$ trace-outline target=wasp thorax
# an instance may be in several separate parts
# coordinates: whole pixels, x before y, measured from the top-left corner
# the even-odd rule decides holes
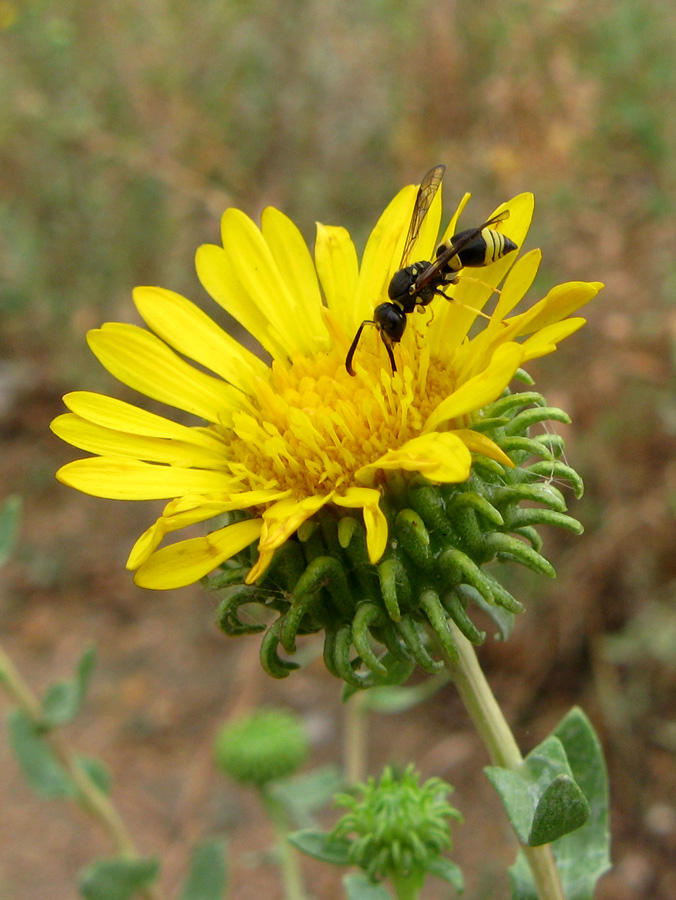
[[[391,300],[395,301],[404,299],[409,294],[410,290],[416,279],[416,275],[413,271],[413,267],[409,266],[396,272],[389,283],[388,294]]]

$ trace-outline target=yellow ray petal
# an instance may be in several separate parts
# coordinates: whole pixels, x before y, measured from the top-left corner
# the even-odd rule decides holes
[[[243,391],[251,394],[254,377],[266,378],[269,373],[268,367],[257,357],[229,335],[198,307],[179,294],[159,287],[138,287],[133,292],[134,302],[145,322],[158,336],[183,355],[203,365]]]
[[[359,274],[352,313],[353,319],[348,330],[354,331],[363,319],[371,318],[375,305],[387,299],[387,288],[392,275],[399,267],[403,246],[411,219],[411,215],[417,191],[417,186],[409,185],[400,191],[388,205],[369,236],[364,252]]]
[[[504,453],[498,445],[484,434],[468,429],[457,429],[453,433],[461,439],[471,452],[477,453],[495,460],[505,466],[510,468],[514,468],[514,464],[510,458]]]
[[[176,466],[217,469],[222,468],[224,461],[224,454],[216,449],[172,439],[139,436],[117,431],[89,422],[74,414],[70,413],[57,417],[51,424],[51,430],[63,440],[82,450],[102,456],[119,456]]]
[[[397,449],[390,450],[375,462],[361,468],[355,476],[358,481],[368,484],[372,482],[376,472],[380,469],[391,470],[418,471],[432,481],[444,483],[456,483],[468,479],[471,469],[471,454],[464,442],[452,432],[423,434],[410,440]]]
[[[90,347],[103,366],[117,379],[147,396],[215,423],[228,424],[234,410],[241,407],[243,398],[239,391],[221,381],[198,370],[184,361],[156,336],[136,326],[109,322],[101,328],[90,331],[87,336]]]
[[[580,317],[566,319],[543,328],[529,338],[522,344],[524,351],[524,361],[540,357],[555,351],[558,343],[575,332],[585,324],[586,320]]]
[[[570,282],[555,287],[540,301],[530,309],[520,315],[507,320],[509,324],[517,326],[516,334],[529,334],[561,320],[587,303],[597,295],[604,285],[600,283]]]
[[[134,580],[137,585],[147,588],[161,590],[181,587],[194,583],[256,540],[260,533],[262,525],[262,519],[251,519],[229,525],[204,537],[189,539],[158,550],[137,570]]]
[[[381,493],[379,490],[365,487],[350,487],[343,494],[334,496],[333,503],[339,506],[349,508],[362,508],[367,536],[367,549],[371,563],[375,564],[380,560],[387,546],[388,534],[388,525],[387,520],[380,506]]]
[[[232,267],[228,253],[221,247],[210,244],[199,246],[195,259],[197,273],[201,283],[210,296],[246,329],[273,358],[283,359],[288,355],[284,345],[275,331],[271,329],[268,317],[250,298],[248,290],[240,281]]]
[[[212,450],[223,447],[223,442],[213,431],[209,432],[201,428],[188,427],[120,400],[92,392],[79,391],[66,394],[62,399],[68,409],[85,420],[113,430],[146,437],[152,437],[182,441],[206,447]]]
[[[522,346],[515,343],[507,343],[498,348],[494,354],[489,366],[483,371],[467,381],[451,395],[440,403],[424,424],[424,432],[434,431],[441,423],[458,418],[479,409],[496,399],[508,385],[516,371],[522,363],[524,355]]]
[[[291,356],[295,353],[310,355],[314,348],[312,344],[311,333],[303,319],[303,311],[298,299],[293,294],[283,277],[268,245],[261,232],[251,219],[242,212],[231,208],[224,213],[222,220],[223,245],[228,257],[230,269],[240,286],[248,297],[248,302],[257,306],[268,322],[268,331],[276,335],[284,350],[284,356]]]
[[[540,249],[534,249],[517,259],[508,274],[503,285],[493,316],[493,321],[496,325],[509,314],[525,295],[530,288],[537,274],[542,257]]]
[[[449,240],[454,234],[458,232],[458,221],[471,197],[471,193],[466,192],[463,196],[450,220],[446,230],[443,234],[441,240],[444,241]]]
[[[307,331],[308,347],[315,352],[328,348],[328,333],[321,314],[322,302],[317,275],[309,249],[299,229],[288,217],[273,207],[269,207],[264,210],[261,220],[261,231],[274,259],[282,279],[289,291],[294,309],[302,328]]]
[[[193,495],[179,498],[167,504],[161,516],[141,535],[132,548],[127,563],[127,569],[136,569],[145,562],[156,549],[166,535],[194,524],[209,520],[227,511],[244,509],[279,499],[289,493],[276,491],[244,491],[227,495],[218,495],[210,497],[206,495]]]
[[[62,467],[56,474],[59,481],[89,495],[111,499],[144,500],[173,498],[188,493],[228,492],[237,488],[237,480],[225,472],[160,465],[122,458],[93,457],[74,461]]]
[[[348,231],[341,227],[327,226],[317,223],[317,234],[315,246],[315,263],[320,281],[329,309],[341,320],[346,316],[351,323],[355,318],[353,306],[358,278],[359,265],[356,250]]]

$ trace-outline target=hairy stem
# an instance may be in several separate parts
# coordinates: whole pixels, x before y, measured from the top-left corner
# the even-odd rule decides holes
[[[453,621],[448,621],[458,649],[457,661],[444,657],[446,667],[457,688],[463,702],[487,750],[493,765],[515,770],[524,760],[513,735],[478,662],[473,646],[459,630]],[[565,900],[563,890],[550,845],[531,847],[521,845],[531,870],[539,900]]]
[[[304,889],[301,871],[297,854],[294,848],[287,840],[288,828],[285,813],[278,801],[266,790],[262,789],[261,794],[264,805],[275,831],[277,844],[277,850],[283,885],[285,900],[305,900],[306,896]]]
[[[108,797],[90,777],[79,761],[78,756],[56,730],[43,731],[42,738],[60,762],[78,792],[78,799],[83,808],[103,827],[120,855],[129,858],[136,858],[140,856],[122,818]],[[25,682],[9,656],[0,648],[0,684],[14,703],[21,709],[34,725],[39,727],[42,722],[42,709],[39,701]],[[157,900],[160,896],[155,887],[148,887],[140,895],[150,900]]]

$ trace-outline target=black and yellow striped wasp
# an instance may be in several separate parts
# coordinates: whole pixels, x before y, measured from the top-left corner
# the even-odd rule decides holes
[[[509,210],[504,210],[477,227],[459,232],[438,245],[434,262],[422,261],[407,265],[408,259],[443,177],[445,166],[437,165],[424,176],[418,190],[399,269],[391,279],[388,289],[389,300],[375,307],[372,319],[363,321],[357,331],[348,352],[345,363],[349,375],[355,375],[352,363],[364,326],[373,324],[379,332],[388,354],[393,374],[397,371],[392,345],[402,340],[408,315],[430,303],[436,294],[452,300],[444,291],[447,286],[458,283],[458,275],[463,268],[486,266],[518,248],[511,239],[491,227],[509,218]]]

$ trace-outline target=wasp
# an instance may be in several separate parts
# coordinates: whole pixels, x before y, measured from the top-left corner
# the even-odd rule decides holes
[[[424,176],[418,190],[399,269],[391,279],[388,289],[389,300],[375,307],[372,320],[363,320],[356,333],[345,360],[347,372],[354,377],[353,358],[365,325],[374,325],[378,331],[387,351],[393,374],[397,371],[392,345],[401,341],[406,327],[407,317],[417,309],[426,307],[437,294],[451,300],[443,289],[458,282],[458,275],[463,268],[486,266],[518,248],[512,240],[491,227],[509,218],[509,210],[504,210],[477,227],[462,231],[437,246],[434,262],[421,261],[406,265],[425,218],[443,178],[445,166],[437,165]]]

